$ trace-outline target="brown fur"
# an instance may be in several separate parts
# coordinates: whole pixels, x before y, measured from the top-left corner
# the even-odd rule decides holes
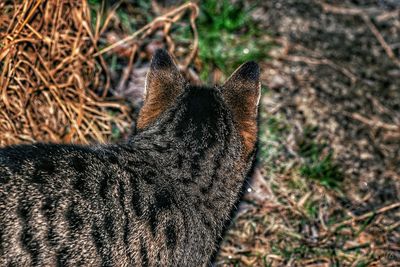
[[[228,104],[231,108],[234,115],[234,120],[237,125],[241,136],[243,140],[244,148],[243,154],[245,157],[249,155],[251,151],[253,151],[257,138],[257,106],[260,95],[260,90],[259,73],[254,77],[247,75],[249,62],[240,66],[228,79],[223,86],[223,95]]]
[[[234,206],[238,202],[245,178],[251,169],[255,155],[250,149],[254,146],[256,135],[256,117],[259,92],[259,69],[257,64],[250,62],[241,66],[223,87],[185,86],[179,72],[166,51],[158,50],[154,57],[147,80],[148,90],[140,120],[140,129],[125,142],[118,144],[98,144],[89,146],[45,144],[22,145],[0,148],[0,266],[168,266],[205,266],[209,263]]]
[[[183,78],[176,66],[171,61],[169,66],[162,66],[162,69],[151,67],[147,77],[146,94],[144,104],[140,112],[137,122],[137,129],[143,129],[153,122],[164,111],[169,108],[174,99],[182,92],[185,83]],[[152,64],[153,67],[156,64]]]
[[[257,138],[257,104],[260,94],[260,90],[259,73],[256,74],[257,77],[250,76],[247,74],[249,63],[240,66],[228,79],[225,83],[222,88],[225,99],[230,106],[234,115],[234,119],[236,123],[243,141],[244,148],[243,155],[246,158],[254,148]],[[142,129],[146,127],[157,119],[157,117],[170,107],[169,103],[181,93],[185,85],[184,79],[172,61],[168,68],[162,69],[152,68],[148,73],[146,89],[147,94],[137,122],[137,128]]]

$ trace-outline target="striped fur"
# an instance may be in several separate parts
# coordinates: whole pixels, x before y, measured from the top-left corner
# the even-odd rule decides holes
[[[125,143],[113,145],[95,145],[89,146],[42,144],[13,146],[0,149],[0,266],[203,266],[208,263],[239,193],[254,156],[254,146],[245,158],[242,153],[249,150],[240,134],[241,128],[237,126],[232,109],[224,98],[223,88],[194,87],[185,85],[169,106],[141,128]],[[165,56],[166,52],[158,51],[158,56]]]

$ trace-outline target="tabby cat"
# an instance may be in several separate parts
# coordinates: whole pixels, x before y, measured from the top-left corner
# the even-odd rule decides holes
[[[145,101],[138,118],[136,133],[127,141],[120,144],[94,145],[89,146],[54,144],[17,145],[0,149],[0,266],[203,266],[208,265],[235,203],[238,199],[245,178],[253,162],[257,132],[257,106],[260,95],[259,68],[255,62],[245,63],[234,72],[224,85],[212,87],[192,86],[186,83],[169,54],[164,50],[156,50],[147,77]]]

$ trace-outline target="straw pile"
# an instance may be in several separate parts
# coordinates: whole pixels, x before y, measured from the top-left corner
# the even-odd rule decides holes
[[[192,80],[197,81],[197,76],[189,67],[196,55],[198,42],[195,20],[198,15],[198,5],[189,2],[173,9],[164,11],[150,22],[130,35],[120,34],[116,11],[123,1],[104,11],[104,2],[99,10],[95,10],[88,6],[87,1],[59,0],[41,0],[29,1],[0,1],[0,146],[38,141],[62,143],[88,143],[92,141],[105,142],[125,135],[132,121],[131,103],[141,99],[127,99],[127,92],[133,88],[127,88],[133,75],[135,62],[146,62],[151,56],[146,52],[151,44],[161,35],[162,45],[179,58],[181,70]],[[189,25],[193,34],[192,45],[176,43],[172,35],[172,27],[179,23],[179,27],[183,26],[181,19],[189,18]],[[110,74],[109,67],[102,55],[109,54],[128,59],[121,76],[116,79]],[[99,44],[106,46],[100,49]]]
[[[90,11],[86,1],[45,1],[38,0],[21,2],[15,1],[4,1],[0,3],[0,141],[0,146],[11,144],[37,141],[87,143],[94,139],[102,143],[109,139],[113,131],[121,131],[127,128],[131,120],[128,115],[128,108],[122,105],[120,101],[106,101],[109,82],[105,64],[101,57],[92,57],[98,50],[96,46],[99,36],[92,33]]]

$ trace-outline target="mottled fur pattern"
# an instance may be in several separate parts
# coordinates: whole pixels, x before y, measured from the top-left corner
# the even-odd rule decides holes
[[[228,82],[222,87],[196,87],[185,84],[171,58],[164,50],[158,50],[153,60],[147,82],[147,93],[137,132],[125,143],[113,145],[93,145],[89,146],[42,144],[13,146],[0,149],[0,266],[203,266],[208,263],[239,193],[246,175],[253,161],[256,136],[256,108],[259,91],[259,69],[255,63],[244,64],[234,75],[235,87]]]

